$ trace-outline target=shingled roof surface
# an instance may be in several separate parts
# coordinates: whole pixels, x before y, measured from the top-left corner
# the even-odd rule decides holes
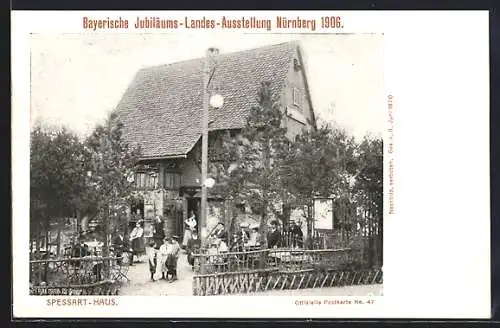
[[[203,65],[205,59],[199,58],[165,65],[145,68],[138,72],[116,108],[116,113],[123,124],[125,138],[130,142],[141,146],[143,158],[158,158],[183,155],[189,152],[201,136]],[[257,92],[261,82],[271,82],[272,90],[278,93],[284,88],[288,71],[291,66],[293,56],[297,48],[297,43],[290,42],[243,51],[218,55],[217,68],[212,79],[214,85],[218,87],[218,93],[225,97],[222,109],[210,110],[211,130],[242,128],[252,105],[256,103]]]

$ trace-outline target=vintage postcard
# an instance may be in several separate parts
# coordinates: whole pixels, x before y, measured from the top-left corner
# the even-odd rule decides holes
[[[488,65],[479,60],[488,54],[488,13],[483,13],[261,12],[119,12],[13,13],[13,276],[15,317],[288,317],[292,318],[393,317],[489,317],[489,302]],[[445,56],[444,43],[451,49],[468,50],[459,60]],[[462,163],[477,176],[472,182],[463,180]],[[473,23],[467,33],[453,30],[465,19]]]

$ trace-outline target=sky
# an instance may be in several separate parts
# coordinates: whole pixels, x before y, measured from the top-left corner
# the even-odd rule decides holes
[[[145,67],[202,57],[208,47],[218,47],[221,54],[289,41],[300,41],[315,114],[322,120],[340,126],[360,140],[365,134],[381,135],[385,126],[385,96],[383,78],[383,34],[330,34],[326,35],[298,34],[246,34],[235,32],[221,34],[147,34],[77,34],[33,35],[31,45],[31,102],[30,117],[32,126],[38,121],[54,126],[64,125],[82,136],[88,135],[96,124],[103,122],[111,110],[115,108],[137,71]]]

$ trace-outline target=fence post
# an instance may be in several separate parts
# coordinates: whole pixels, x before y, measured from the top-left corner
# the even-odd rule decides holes
[[[56,256],[58,257],[60,256],[61,242],[61,235],[62,229],[64,226],[64,219],[61,217],[58,218],[57,227],[57,239],[56,252]]]

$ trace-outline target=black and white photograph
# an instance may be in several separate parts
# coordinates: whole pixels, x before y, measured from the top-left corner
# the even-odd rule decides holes
[[[384,202],[384,134],[387,129],[387,94],[384,89],[384,37],[383,33],[309,34],[205,34],[33,33],[30,38],[30,128],[29,295],[208,296],[383,296]]]

